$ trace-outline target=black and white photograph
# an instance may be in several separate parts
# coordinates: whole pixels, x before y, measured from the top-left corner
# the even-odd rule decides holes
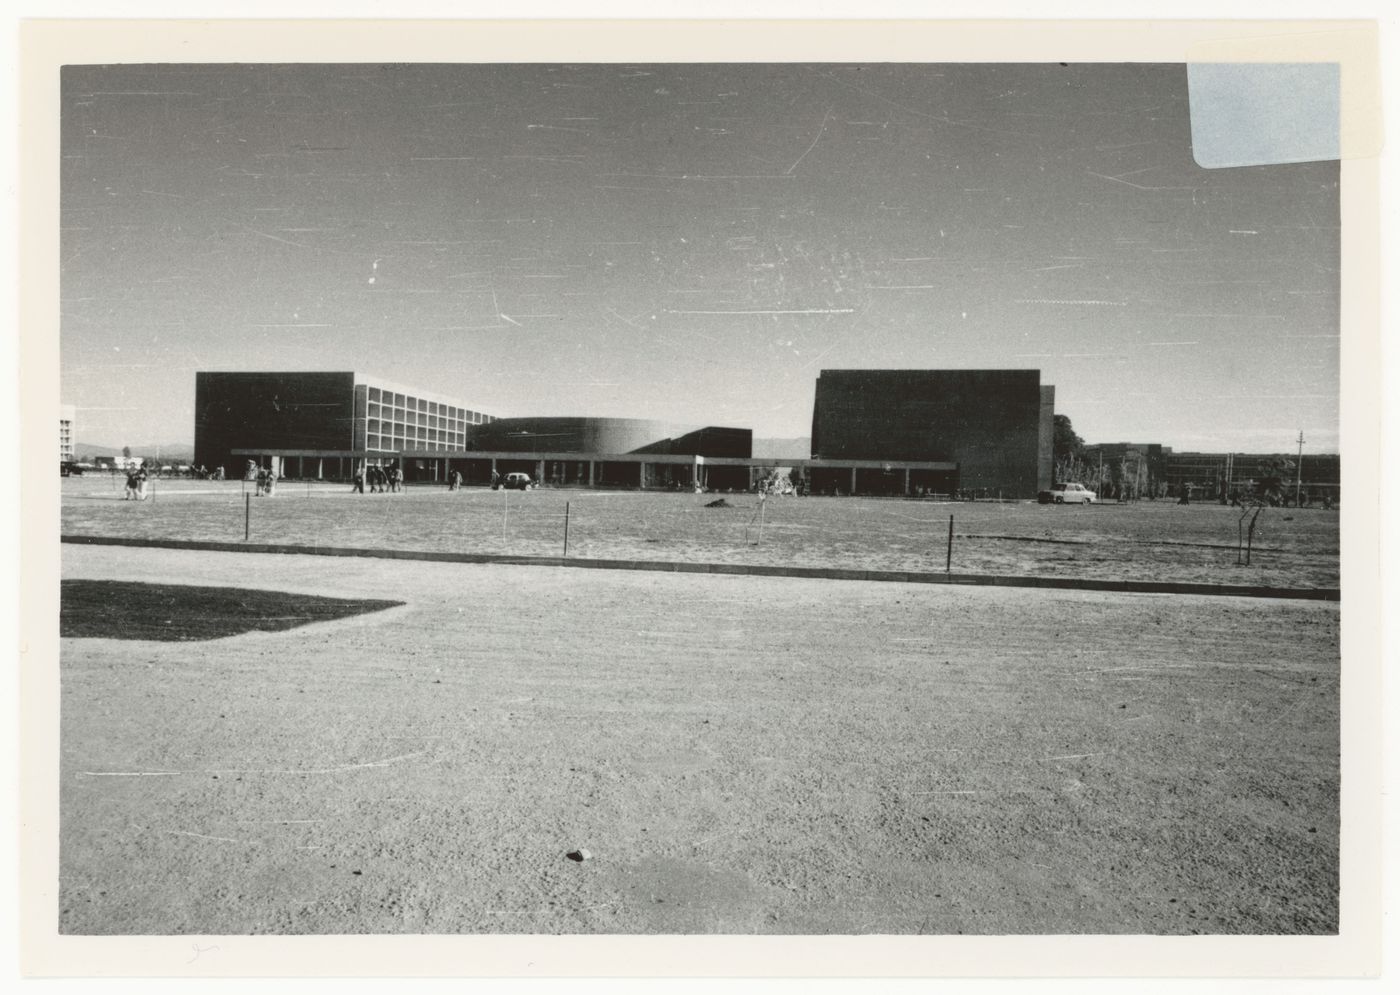
[[[1376,499],[1343,487],[1343,175],[1336,62],[1198,63],[1133,60],[605,60],[333,61],[66,61],[57,86],[59,485],[55,923],[59,937],[545,936],[982,937],[1338,937],[1342,924],[1342,535],[1347,506]]]

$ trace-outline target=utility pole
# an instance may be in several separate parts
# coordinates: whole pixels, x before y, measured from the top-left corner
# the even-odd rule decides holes
[[[1298,453],[1297,468],[1295,490],[1295,507],[1301,507],[1300,501],[1301,491],[1301,467],[1302,449],[1304,441],[1303,431],[1300,429],[1298,440]]]

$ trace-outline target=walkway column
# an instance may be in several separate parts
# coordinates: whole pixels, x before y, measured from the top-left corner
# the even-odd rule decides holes
[[[904,470],[904,484],[903,486],[904,496],[910,496],[910,470],[906,467]]]
[[[853,496],[855,495],[857,483],[857,468],[853,466],[851,469],[850,488],[849,494]]]
[[[638,477],[639,488],[645,489],[646,485],[646,466],[645,462],[638,462],[639,472],[639,479]]]
[[[596,463],[592,460],[588,460],[588,485],[591,487],[595,485],[596,475]]]
[[[535,478],[537,483],[543,483],[545,471],[545,461],[541,459],[537,461],[536,468],[537,472]]]

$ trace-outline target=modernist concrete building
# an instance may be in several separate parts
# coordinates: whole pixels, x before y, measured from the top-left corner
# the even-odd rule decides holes
[[[469,483],[488,483],[493,473],[523,472],[540,481],[557,485],[743,490],[770,467],[792,466],[812,493],[912,495],[962,493],[968,496],[1030,498],[1051,484],[1054,387],[1042,386],[1036,370],[825,370],[817,380],[811,459],[754,459],[751,429],[718,426],[692,427],[641,419],[573,417],[496,418],[456,400],[351,372],[201,372],[196,381],[195,464],[239,476],[249,460],[275,467],[282,477],[345,480],[359,463],[399,464],[410,482],[445,482],[455,470]]]
[[[458,400],[353,372],[200,372],[196,374],[195,463],[212,470],[221,465],[229,475],[240,474],[247,458],[242,451],[296,450],[316,462],[297,466],[298,476],[343,478],[349,475],[353,460],[392,457],[406,450],[441,452],[466,449],[469,431],[495,419]]]
[[[1091,467],[1101,459],[1102,480],[1087,482],[1103,496],[1131,496],[1176,498],[1189,489],[1198,500],[1217,500],[1234,492],[1248,493],[1260,479],[1276,475],[1282,466],[1283,490],[1290,501],[1301,495],[1306,501],[1339,500],[1341,479],[1340,455],[1333,453],[1304,454],[1300,464],[1298,454],[1176,452],[1170,447],[1159,444],[1125,443],[1103,443],[1084,447],[1084,459]],[[1124,486],[1124,473],[1137,474],[1136,487]]]
[[[461,469],[469,483],[480,478],[483,469],[501,472],[527,472],[535,479],[557,485],[626,486],[672,488],[700,486],[721,489],[745,489],[750,485],[751,429],[719,426],[694,427],[644,419],[549,416],[502,418],[472,431],[467,448],[473,452],[494,454],[491,467],[484,468],[484,457],[465,456],[453,459],[451,469]],[[410,454],[411,472],[430,471],[437,480],[437,468],[417,454]]]
[[[812,428],[812,482],[815,493],[908,493],[925,491],[1031,499],[1052,484],[1054,387],[1041,384],[1039,370],[858,370],[822,370],[817,381]],[[837,467],[822,464],[858,462],[875,464]]]
[[[1322,501],[1325,497],[1336,503],[1340,498],[1341,480],[1340,454],[1303,454],[1300,463],[1298,453],[1256,454],[1228,453],[1172,452],[1165,457],[1165,478],[1168,495],[1177,497],[1190,486],[1191,493],[1203,500],[1215,500],[1236,490],[1247,491],[1258,480],[1274,474],[1281,463],[1285,466],[1283,491],[1291,499],[1300,493],[1306,501]]]
[[[409,482],[445,482],[455,469],[470,483],[488,483],[493,473],[523,472],[546,482],[600,486],[748,488],[752,430],[714,426],[696,428],[638,419],[570,417],[495,418],[454,399],[351,372],[200,372],[196,379],[195,464],[239,476],[249,460],[274,467],[281,477],[346,480],[358,463],[401,465]]]
[[[66,463],[74,460],[74,441],[75,408],[71,405],[61,405],[59,413],[59,441],[60,463]]]

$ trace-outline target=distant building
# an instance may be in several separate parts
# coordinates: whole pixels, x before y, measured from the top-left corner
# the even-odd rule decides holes
[[[856,370],[822,370],[817,381],[812,430],[813,461],[884,461],[890,466],[860,467],[850,471],[812,467],[813,488],[819,493],[832,488],[849,493],[910,493],[910,488],[1009,498],[1032,498],[1052,484],[1054,387],[1041,384],[1039,370]],[[943,463],[942,468],[911,468],[907,480],[895,464]]]
[[[1277,472],[1278,467],[1283,466],[1283,490],[1289,498],[1301,487],[1306,500],[1321,501],[1325,495],[1335,501],[1340,498],[1341,472],[1339,454],[1303,454],[1300,463],[1297,452],[1269,454],[1174,452],[1165,457],[1165,474],[1169,495],[1180,495],[1189,484],[1193,494],[1209,499],[1238,490],[1246,492],[1259,480]]]
[[[400,465],[408,481],[445,482],[453,471],[461,472],[468,483],[487,483],[493,474],[528,473],[534,480],[562,484],[670,488],[695,486],[747,489],[752,430],[717,426],[685,427],[641,419],[574,417],[498,418],[439,395],[350,372],[199,372],[196,377],[195,463],[212,471],[221,466],[228,478],[242,477],[248,460],[275,468],[281,477],[346,479],[357,463]]]
[[[452,398],[352,372],[197,372],[194,463],[212,470],[221,465],[229,476],[241,476],[247,456],[234,454],[234,450],[294,450],[320,453],[310,476],[346,477],[353,459],[387,456],[409,450],[442,452],[465,449],[469,432],[476,426],[493,422],[494,417]]]
[[[751,429],[719,426],[691,427],[644,419],[564,416],[503,418],[470,433],[470,450],[514,454],[496,461],[498,472],[522,471],[551,484],[666,488],[699,485],[708,488],[745,490],[750,485]],[[580,457],[611,455],[613,459],[580,459]]]
[[[60,463],[74,462],[75,422],[75,408],[71,405],[61,405],[59,415],[59,441]]]

